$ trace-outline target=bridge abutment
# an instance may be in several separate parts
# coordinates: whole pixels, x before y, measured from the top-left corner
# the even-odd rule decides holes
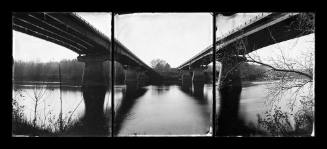
[[[237,135],[239,128],[240,120],[238,116],[239,112],[240,97],[242,89],[241,79],[240,74],[240,70],[238,64],[246,60],[242,57],[234,56],[228,56],[221,59],[221,67],[219,75],[218,82],[219,87],[218,87],[220,98],[220,110],[219,108],[217,135],[225,136],[228,135]]]
[[[79,56],[78,61],[84,62],[85,66],[83,74],[82,89],[85,106],[85,112],[83,121],[89,134],[101,134],[105,133],[104,129],[105,129],[104,105],[105,94],[108,88],[109,81],[105,77],[103,66],[103,62],[107,59],[103,57],[87,56]]]

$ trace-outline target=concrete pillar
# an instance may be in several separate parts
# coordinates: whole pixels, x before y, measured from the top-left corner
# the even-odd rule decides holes
[[[205,80],[205,76],[204,73],[203,68],[199,66],[200,67],[196,67],[192,68],[193,74],[192,78],[193,88],[193,94],[196,96],[203,96],[203,92]]]
[[[125,77],[126,91],[129,92],[135,92],[139,87],[139,71],[138,73],[139,69],[137,67],[129,66],[125,66]]]
[[[142,71],[138,72],[138,84],[139,86],[137,87],[141,87],[139,88],[143,87],[147,85],[149,79],[145,72],[146,71]]]
[[[219,74],[218,83],[218,88],[220,96],[220,107],[219,111],[218,120],[217,135],[225,136],[228,135],[238,135],[239,123],[240,122],[238,117],[240,98],[242,87],[240,75],[240,71],[238,65],[240,63],[246,60],[242,57],[233,56],[229,56],[221,59],[221,69]]]
[[[103,62],[107,59],[103,57],[91,56],[79,56],[77,61],[81,61],[85,63],[85,66],[83,74],[82,89],[85,106],[84,124],[86,127],[88,134],[92,135],[93,134],[101,134],[105,133],[105,129],[104,106],[104,102],[105,94],[108,88],[109,81],[105,77],[103,66]]]
[[[190,71],[188,70],[182,70],[182,89],[186,91],[187,91],[191,90],[192,84],[192,76]]]

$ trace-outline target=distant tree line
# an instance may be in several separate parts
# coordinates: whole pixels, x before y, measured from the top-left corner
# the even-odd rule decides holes
[[[267,77],[267,74],[264,72],[267,72],[267,67],[259,65],[248,63],[243,63],[238,67],[240,67],[242,80],[251,81],[257,80],[261,80]],[[157,72],[164,77],[163,81],[178,81],[181,77],[181,75],[176,68],[171,68],[169,64],[165,61],[160,59],[155,59],[150,62],[152,68]],[[208,66],[204,71],[206,83],[210,83],[212,79],[212,73],[213,67],[212,65],[208,65]],[[217,67],[216,72],[217,72],[216,79],[218,79],[219,73],[219,67]]]
[[[85,63],[80,62],[75,59],[71,60],[63,60],[59,62],[43,62],[31,61],[27,62],[18,60],[19,61],[14,61],[13,70],[13,78],[15,82],[27,81],[31,81],[54,82],[59,82],[59,63],[60,65],[62,82],[73,84],[81,85],[84,68]],[[120,64],[115,62],[115,84],[123,84],[124,80],[124,69]],[[110,75],[111,64],[110,60],[103,63],[106,80],[109,80]]]
[[[266,76],[267,69],[268,71],[267,67],[260,65],[253,64],[247,63],[243,63],[240,65],[241,75],[241,79],[244,80],[249,81],[260,80],[266,78],[267,74]]]
[[[59,82],[59,65],[60,63],[62,82],[79,85],[82,83],[82,79],[84,67],[85,64],[74,59],[72,60],[63,60],[59,62],[42,62],[32,61],[28,62],[17,60],[19,61],[14,61],[13,70],[13,78],[15,82],[24,81],[31,81],[54,82]],[[163,60],[158,59],[151,61],[151,67],[158,73],[164,77],[162,81],[171,82],[176,82],[180,80],[181,75],[176,68],[171,68],[169,64]],[[241,76],[243,80],[254,80],[261,79],[266,76],[264,72],[267,71],[266,67],[253,64],[245,63],[240,65],[241,69]],[[125,79],[124,70],[123,66],[115,61],[115,71],[114,69],[115,77],[115,84],[123,84]],[[110,77],[111,62],[106,60],[103,64],[105,75],[108,81]],[[211,75],[212,73],[212,67],[210,64],[204,72],[208,84],[212,79]],[[217,68],[217,78],[219,73]],[[280,75],[276,74],[277,78]]]
[[[155,59],[151,61],[150,64],[153,69],[163,77],[161,81],[162,82],[178,82],[180,77],[180,75],[178,71],[179,70],[175,68],[171,68],[169,64],[165,61],[161,59]]]
[[[267,73],[267,68],[263,66],[249,63],[243,63],[239,65],[241,79],[244,81],[250,81],[261,80],[267,77],[266,71]],[[212,80],[212,73],[213,67],[212,65],[208,65],[208,68],[205,70],[204,71],[207,81],[207,79]],[[219,75],[220,66],[218,65],[217,64],[216,71],[216,80],[218,79]]]

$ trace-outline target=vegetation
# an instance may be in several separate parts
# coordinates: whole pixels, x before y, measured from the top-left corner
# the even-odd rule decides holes
[[[48,62],[44,63],[35,61],[34,62],[14,61],[13,74],[14,83],[27,82],[36,82],[34,81],[43,82],[59,82],[59,65],[60,63],[61,75],[61,80],[63,84],[68,84],[81,85],[82,78],[84,67],[84,63],[78,62],[75,58],[74,60],[63,60],[59,62]],[[165,61],[160,59],[156,59],[151,62],[151,67],[165,78],[162,81],[175,82],[179,81],[180,75],[176,68],[171,68],[169,64]],[[241,65],[242,69],[242,79],[247,80],[253,80],[260,79],[265,76],[262,72],[266,69],[259,65],[249,64],[246,63]],[[122,65],[116,62],[115,63],[115,71],[114,69],[115,77],[115,84],[124,84],[124,69]],[[109,78],[110,72],[111,63],[108,61],[103,64],[104,69],[106,77]],[[212,66],[209,65],[207,69],[204,70],[207,81],[211,80]]]
[[[61,68],[61,79],[64,84],[68,84],[81,85],[82,77],[85,63],[79,62],[75,59],[71,60],[63,60],[59,62],[48,62],[44,63],[36,61],[32,62],[26,62],[18,60],[19,61],[14,61],[13,74],[14,83],[24,82],[28,81],[30,82],[34,81],[47,82],[59,82],[59,63]],[[115,84],[123,84],[124,80],[124,72],[123,68],[120,64],[115,62]],[[109,78],[110,74],[111,64],[108,60],[103,65],[104,70],[106,78]]]
[[[47,136],[60,135],[73,126],[75,126],[76,121],[72,119],[72,116],[77,108],[78,108],[81,102],[74,107],[63,117],[62,111],[58,115],[54,114],[55,112],[47,106],[44,100],[48,93],[49,95],[47,85],[43,84],[37,84],[33,86],[32,95],[26,93],[21,89],[14,87],[14,91],[12,101],[12,115],[13,135],[21,135],[19,134],[28,135]],[[32,103],[33,107],[26,107],[22,104],[25,100],[29,100],[30,103]],[[33,111],[33,115],[29,120],[27,114],[25,113],[29,111]],[[41,105],[45,105],[42,107]]]
[[[243,63],[240,65],[241,75],[240,73],[242,80],[250,81],[261,80],[265,78],[266,76],[265,72],[267,71],[267,68],[263,66],[254,64],[247,63]]]
[[[81,83],[84,65],[83,63],[79,62],[76,60],[63,60],[59,62],[48,62],[44,63],[38,62],[32,62],[16,61],[14,62],[13,73],[13,77],[15,81],[39,81],[58,82],[59,80],[58,70],[59,64],[61,65],[62,81],[67,82],[69,82],[79,84]]]
[[[150,62],[152,68],[162,76],[163,76],[163,81],[166,82],[178,82],[180,75],[177,69],[175,68],[171,68],[169,64],[165,61],[161,59],[155,59]]]
[[[49,88],[45,88],[46,85],[42,84],[36,84],[33,88],[32,95],[30,95],[23,90],[15,87],[14,89],[12,101],[12,135],[15,136],[23,135],[32,136],[87,136],[89,135],[88,131],[90,131],[84,127],[83,117],[77,116],[78,117],[72,116],[77,113],[75,112],[80,106],[83,100],[81,97],[81,101],[74,106],[70,107],[69,111],[64,113],[60,110],[58,114],[54,109],[50,107],[45,103],[46,95],[49,94]],[[110,122],[111,116],[110,114],[105,114],[105,122]],[[24,106],[24,101],[32,103],[31,106]],[[107,126],[109,129],[111,124],[106,124]],[[60,109],[62,108],[62,103],[60,103]],[[27,114],[32,111],[32,115]],[[37,98],[39,100],[34,100]],[[105,113],[110,113],[109,111]],[[109,131],[105,131],[109,133]]]
[[[240,63],[241,75],[242,80],[251,81],[257,80],[261,80],[267,77],[265,73],[267,70],[268,69],[264,66],[248,63],[242,63],[241,65]],[[165,81],[179,81],[180,76],[181,78],[180,74],[176,68],[171,68],[169,64],[165,61],[160,59],[155,59],[151,61],[151,67],[161,75],[163,76]],[[207,83],[210,83],[212,79],[212,65],[208,65],[206,69],[204,71],[206,79],[205,77],[205,79]],[[220,71],[216,72],[219,73],[219,72]]]
[[[37,83],[31,83],[33,84],[31,93],[24,92],[21,88],[20,90],[14,83],[13,87],[14,93],[13,91],[12,106],[12,124],[13,128],[12,131],[13,135],[45,136],[60,136],[75,135],[83,133],[83,125],[81,119],[73,119],[73,115],[82,102],[82,97],[80,102],[74,107],[70,107],[72,109],[64,114],[62,111],[62,98],[61,94],[62,70],[64,67],[65,80],[69,83],[74,82],[72,83],[76,84],[74,77],[78,76],[76,72],[80,69],[80,64],[76,63],[76,60],[69,61],[65,60],[57,63],[53,62],[46,63],[26,62],[20,62],[15,63],[14,68],[14,75],[23,81],[27,80],[30,81],[40,81]],[[53,81],[60,82],[60,110],[59,114],[55,114],[54,110],[46,104],[46,98],[49,94],[49,89],[51,90],[50,86],[44,81]],[[25,101],[32,104],[30,106],[25,107],[22,103]],[[27,115],[28,111],[32,111],[33,115]],[[49,67],[46,72],[43,68],[46,68]],[[67,71],[73,73],[67,75]],[[38,74],[32,71],[33,70],[40,73]],[[25,74],[16,74],[19,72]],[[49,78],[48,76],[55,76]],[[59,80],[52,80],[56,78]],[[27,67],[27,69],[23,67]],[[68,70],[73,69],[75,70]],[[58,74],[51,74],[56,73]]]

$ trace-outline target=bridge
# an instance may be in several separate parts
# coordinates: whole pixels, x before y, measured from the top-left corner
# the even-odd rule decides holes
[[[125,74],[125,79],[126,89],[130,91],[134,91],[138,88],[146,85],[149,81],[154,80],[161,76],[137,57],[126,47],[117,40],[115,38],[113,41],[96,29],[86,21],[74,13],[51,13],[39,12],[23,13],[13,12],[12,17],[13,22],[12,26],[14,30],[60,45],[78,54],[78,61],[84,62],[85,66],[83,74],[82,88],[85,107],[85,117],[86,121],[91,123],[87,125],[97,125],[97,127],[103,126],[100,121],[103,120],[103,107],[105,94],[112,81],[109,81],[109,86],[104,73],[103,62],[108,61],[114,61],[118,62],[124,66]],[[112,45],[114,41],[114,50],[112,50]]]
[[[13,29],[17,31],[49,41],[67,48],[78,54],[77,60],[85,63],[85,67],[83,75],[82,88],[85,107],[85,120],[96,130],[103,126],[100,121],[104,120],[103,115],[103,104],[106,91],[108,88],[104,74],[103,62],[108,61],[115,61],[123,65],[125,70],[125,82],[127,90],[134,91],[152,80],[156,80],[159,75],[136,56],[125,46],[115,39],[111,40],[77,15],[73,13],[46,13],[42,12],[20,13],[13,13]],[[242,88],[241,86],[240,71],[237,65],[247,61],[244,55],[264,47],[281,42],[306,35],[312,32],[305,32],[298,30],[297,25],[299,25],[299,13],[269,13],[260,15],[250,20],[243,25],[237,28],[223,36],[215,39],[215,44],[209,46],[181,65],[177,67],[182,73],[182,89],[189,89],[193,87],[194,94],[199,94],[203,93],[204,79],[204,70],[208,64],[214,61],[214,57],[221,62],[221,66],[218,80],[220,99],[220,114],[218,120],[219,130],[223,130],[227,132],[232,128],[229,125],[235,122],[238,112],[239,99]]]
[[[71,50],[80,55],[78,58],[81,60],[88,59],[85,57],[91,57],[102,58],[106,60],[111,60],[111,56],[112,52],[111,47],[112,41],[105,35],[99,31],[87,22],[77,15],[73,13],[47,13],[43,12],[37,13],[17,13],[13,12],[13,29],[17,31],[43,39],[57,44],[65,47]],[[147,65],[136,56],[127,48],[117,40],[115,38],[115,50],[114,52],[115,56],[115,60],[124,65],[132,66],[145,71],[154,72],[152,68]]]
[[[203,92],[204,78],[204,73],[203,71],[209,63],[213,62],[213,53],[215,54],[216,60],[220,62],[221,66],[219,71],[218,86],[220,97],[220,108],[218,120],[218,128],[216,132],[225,135],[234,132],[232,125],[236,123],[238,115],[238,108],[242,88],[241,84],[240,71],[237,65],[247,61],[245,55],[251,52],[267,46],[302,36],[312,33],[311,31],[301,30],[297,27],[300,25],[300,13],[269,13],[267,14],[261,14],[239,26],[221,37],[217,38],[214,46],[211,45],[206,48],[181,65],[177,67],[182,74],[182,88],[187,89],[193,88],[194,92]],[[219,25],[215,30],[219,29]]]
[[[213,51],[213,46],[211,45],[206,48],[176,68],[182,73],[182,86],[186,88],[190,86],[190,84],[199,84],[199,88],[195,85],[197,89],[201,90],[204,83],[204,75],[203,71],[209,63],[213,62],[213,53],[215,54],[216,60],[221,62],[222,66],[220,72],[228,72],[232,68],[236,65],[238,61],[246,61],[244,55],[264,47],[281,42],[306,35],[311,33],[311,32],[298,29],[300,13],[263,13],[246,22],[242,25],[234,29],[226,34],[222,36],[217,38],[215,44],[216,49]],[[217,81],[221,81],[225,77],[225,73],[220,73],[219,78],[224,77]],[[223,85],[223,82],[218,84]]]

